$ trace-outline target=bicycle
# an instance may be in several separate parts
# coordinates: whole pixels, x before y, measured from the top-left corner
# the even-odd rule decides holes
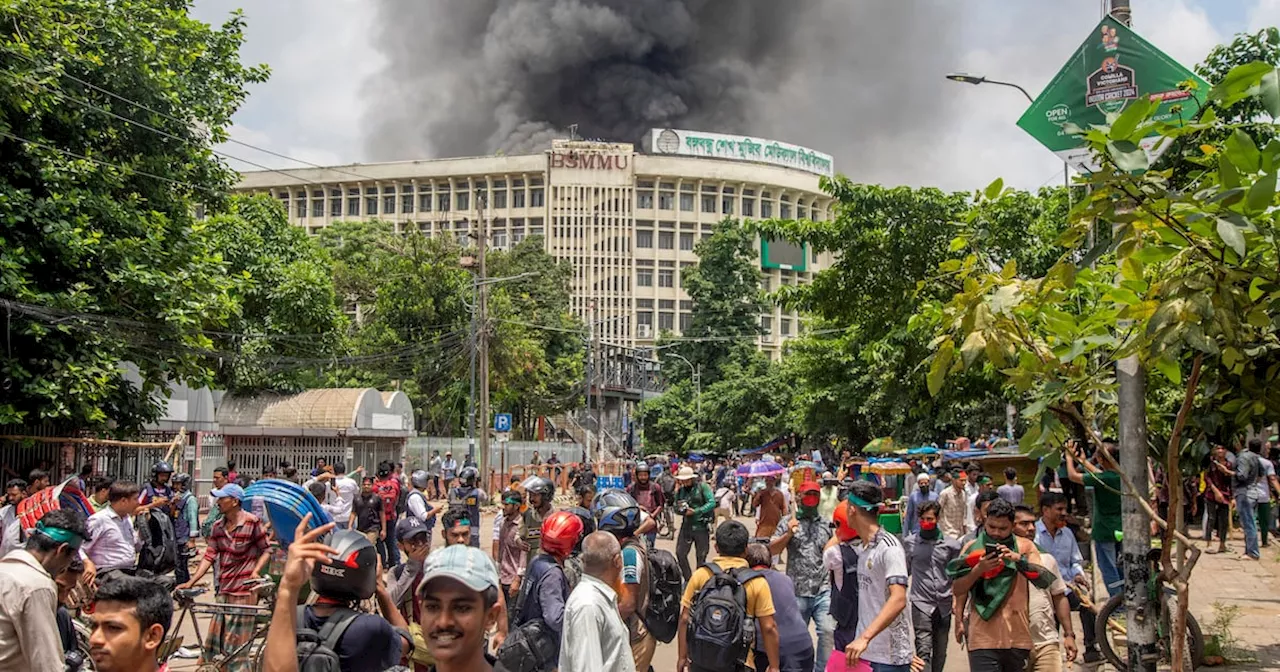
[[[216,603],[200,603],[195,600],[209,590],[203,587],[177,590],[172,593],[180,611],[178,618],[171,629],[169,637],[162,643],[159,653],[159,660],[169,660],[182,646],[184,639],[179,633],[183,621],[190,614],[197,641],[196,646],[202,650],[205,637],[200,628],[197,615],[247,616],[255,619],[255,630],[246,642],[232,651],[225,653],[197,666],[195,672],[223,672],[230,662],[246,655],[253,660],[252,669],[261,669],[264,661],[266,638],[274,609],[276,585],[270,578],[265,578],[249,583],[249,587],[257,591],[259,599],[265,601],[266,605],[243,605]]]
[[[1128,672],[1127,621],[1124,609],[1124,595],[1121,593],[1109,599],[1097,613],[1096,627],[1099,634],[1098,643],[1104,657],[1119,672]],[[1160,614],[1156,624],[1157,644],[1161,663],[1166,665],[1172,663],[1172,629],[1173,615],[1176,608],[1176,591],[1173,586],[1161,581],[1159,562],[1162,549],[1154,548],[1147,555],[1150,566],[1150,577],[1147,586],[1149,600],[1160,604]],[[1192,672],[1204,657],[1205,641],[1200,626],[1192,614],[1188,613],[1186,621],[1187,633],[1185,648],[1183,654],[1184,672]]]

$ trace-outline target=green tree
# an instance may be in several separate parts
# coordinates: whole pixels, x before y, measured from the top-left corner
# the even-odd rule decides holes
[[[158,414],[154,397],[172,379],[201,384],[212,380],[208,350],[214,344],[203,331],[221,329],[236,308],[222,265],[193,215],[198,202],[218,211],[235,175],[210,152],[213,144],[226,139],[226,128],[245,95],[245,84],[265,81],[267,69],[246,67],[238,61],[244,23],[238,14],[216,29],[188,16],[186,4],[120,0],[34,0],[0,5],[0,209],[0,297],[20,304],[10,306],[5,349],[0,354],[0,423],[51,421],[76,427],[134,429]],[[136,364],[142,385],[126,382],[120,362]]]
[[[258,390],[299,390],[314,375],[311,371],[341,354],[347,321],[335,300],[334,271],[327,253],[301,228],[291,224],[281,203],[267,195],[232,197],[227,214],[212,216],[203,231],[212,248],[219,251],[231,280],[235,310],[227,323],[228,336],[219,336],[214,340],[220,351],[234,353],[215,376],[215,386],[234,392]]]

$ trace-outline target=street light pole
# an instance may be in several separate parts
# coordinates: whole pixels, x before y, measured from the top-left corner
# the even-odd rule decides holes
[[[1004,86],[1016,89],[1024,95],[1029,102],[1034,102],[1034,98],[1020,85],[1013,83],[989,79],[984,76],[967,73],[958,72],[954,72],[946,75],[947,80],[975,85],[984,84],[990,84]]]
[[[667,355],[677,358],[687,364],[691,368],[692,379],[695,386],[695,392],[696,430],[700,433],[701,429],[700,425],[701,413],[701,409],[700,404],[701,400],[700,383],[700,364],[696,366],[689,360],[685,357],[675,352],[671,352]]]

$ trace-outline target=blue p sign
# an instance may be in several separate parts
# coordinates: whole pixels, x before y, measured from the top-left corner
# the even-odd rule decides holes
[[[494,429],[497,432],[510,432],[512,427],[512,415],[508,413],[500,413],[495,414]]]

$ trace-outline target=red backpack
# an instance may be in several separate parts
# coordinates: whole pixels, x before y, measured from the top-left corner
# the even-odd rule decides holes
[[[384,512],[384,518],[388,520],[394,520],[396,517],[396,508],[399,497],[400,487],[398,480],[393,477],[388,477],[387,479],[375,480],[373,490],[382,500]]]

